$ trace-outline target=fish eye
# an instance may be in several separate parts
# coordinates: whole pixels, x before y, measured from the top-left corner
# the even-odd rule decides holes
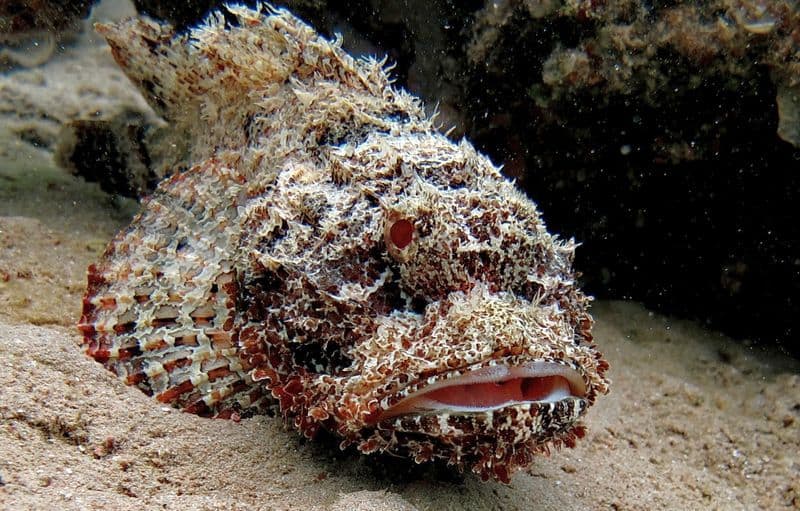
[[[404,218],[394,221],[391,225],[388,232],[390,241],[396,248],[401,250],[410,245],[414,237],[414,226],[413,222]]]

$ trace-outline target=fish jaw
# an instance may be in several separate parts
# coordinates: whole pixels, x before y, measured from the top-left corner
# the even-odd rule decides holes
[[[435,461],[443,462],[461,472],[470,471],[485,481],[492,479],[508,484],[513,473],[529,466],[537,454],[548,454],[552,448],[571,447],[586,434],[582,420],[591,403],[586,393],[586,377],[575,367],[552,361],[523,361],[518,357],[510,357],[500,361],[493,360],[479,368],[455,371],[429,378],[408,387],[418,389],[410,393],[406,391],[385,400],[378,406],[374,401],[369,413],[361,416],[368,424],[362,423],[358,434],[348,436],[343,429],[338,432],[346,438],[342,446],[354,444],[364,454],[383,452],[408,458],[419,464]],[[482,402],[464,404],[463,400],[470,386],[482,387]],[[531,384],[538,379],[541,383],[537,389],[522,390],[526,383]],[[520,392],[509,390],[503,386],[518,387]],[[493,393],[489,390],[491,386],[499,387]],[[387,406],[386,402],[397,402]]]
[[[343,438],[342,446],[354,445],[363,453],[384,452],[411,458],[418,464],[439,459],[461,470],[473,471],[482,478],[508,482],[512,473],[529,465],[534,455],[562,446],[572,446],[583,434],[582,418],[598,396],[608,391],[607,364],[590,343],[576,343],[576,330],[589,325],[584,322],[572,326],[557,307],[543,307],[510,294],[491,293],[486,286],[476,285],[470,292],[453,293],[446,302],[430,304],[423,316],[410,313],[396,314],[383,319],[374,337],[355,348],[352,376],[343,377],[333,385],[328,377],[318,396],[335,389],[334,396],[308,413],[325,419],[325,426]]]
[[[448,413],[399,416],[380,423],[376,426],[373,435],[358,445],[360,452],[367,452],[377,444],[399,442],[403,446],[392,452],[406,456],[419,464],[439,460],[459,470],[475,473],[484,481],[491,479],[508,484],[513,473],[527,468],[537,454],[549,454],[551,450],[575,446],[578,439],[586,435],[582,420],[588,407],[587,400],[569,397],[557,401],[542,403],[520,403],[497,409],[468,413]]]
[[[363,453],[382,445],[392,445],[395,453],[405,455],[419,464],[438,459],[461,470],[469,470],[485,480],[494,479],[508,484],[514,472],[528,466],[535,455],[563,446],[573,447],[577,439],[585,435],[581,420],[590,404],[586,397],[586,382],[578,368],[554,361],[522,361],[517,356],[500,360],[492,360],[487,364],[430,378],[401,400],[378,413],[373,435],[357,446]]]
[[[583,399],[586,394],[586,384],[580,372],[566,364],[544,360],[520,362],[509,360],[493,360],[481,367],[446,373],[438,378],[431,378],[415,391],[408,393],[394,404],[383,409],[378,417],[379,422],[395,417],[409,415],[465,415],[489,412],[516,405],[553,403],[567,398]],[[388,401],[396,401],[397,396]]]

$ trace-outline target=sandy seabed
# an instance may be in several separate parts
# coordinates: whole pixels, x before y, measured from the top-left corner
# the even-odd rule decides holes
[[[4,509],[296,509],[323,510],[380,509],[560,509],[800,509],[800,362],[776,353],[750,348],[688,322],[667,319],[630,302],[596,302],[596,340],[611,362],[612,391],[588,411],[588,434],[577,447],[539,458],[527,473],[518,473],[508,486],[471,477],[448,477],[447,473],[338,451],[332,441],[306,442],[274,417],[259,417],[238,422],[204,419],[165,407],[125,384],[82,353],[74,323],[77,318],[87,265],[98,257],[108,239],[125,224],[134,205],[112,203],[98,189],[48,167],[21,173],[8,166],[0,169],[0,506]]]
[[[127,386],[83,354],[75,327],[88,264],[97,259],[112,235],[127,224],[136,204],[111,200],[94,185],[84,183],[53,167],[49,153],[19,140],[30,120],[3,121],[0,131],[0,509],[162,509],[443,510],[716,509],[800,509],[800,361],[733,341],[688,322],[665,318],[631,302],[598,302],[594,306],[596,340],[611,364],[612,391],[587,412],[588,435],[575,448],[539,458],[527,473],[517,473],[509,486],[422,467],[340,451],[331,440],[305,441],[274,417],[258,417],[237,422],[204,419],[168,408]],[[81,99],[46,95],[53,68],[40,73],[25,71],[0,79],[0,105],[19,101],[19,91],[26,90],[26,109],[45,104],[51,120],[59,107],[79,108]],[[79,79],[97,82],[102,65],[88,75],[63,58],[53,63]],[[109,94],[92,86],[82,92],[92,102]],[[129,94],[124,82],[116,78],[113,85],[120,95]]]

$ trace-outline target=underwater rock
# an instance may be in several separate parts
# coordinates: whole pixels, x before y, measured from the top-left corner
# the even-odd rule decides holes
[[[108,193],[137,199],[150,193],[156,188],[157,176],[150,167],[151,159],[145,143],[146,126],[144,116],[136,112],[125,111],[108,120],[74,120],[62,128],[54,154],[56,163],[70,172],[91,182],[98,182],[102,190]]]
[[[57,31],[73,25],[86,17],[92,5],[97,0],[69,0],[65,1],[39,0],[27,0],[23,2],[15,1],[7,1],[0,3],[0,34],[16,34],[42,30]]]
[[[777,103],[779,115],[778,129],[777,132],[782,139],[800,148],[800,83],[794,87],[779,85],[777,92]]]
[[[607,107],[616,95],[631,96],[654,105],[663,104],[674,95],[689,94],[712,77],[726,77],[729,81],[721,84],[736,90],[742,88],[736,77],[746,80],[758,72],[757,67],[797,79],[800,74],[800,55],[797,51],[796,39],[800,33],[800,12],[795,3],[733,0],[722,0],[658,7],[639,1],[608,2],[531,2],[539,6],[536,12],[531,11],[530,2],[507,0],[487,2],[483,10],[477,13],[468,55],[473,65],[488,69],[490,74],[508,76],[509,53],[514,47],[511,42],[538,36],[538,47],[527,48],[534,54],[518,54],[534,66],[526,79],[537,82],[536,70],[544,65],[542,79],[547,88],[536,90],[552,111],[566,110],[575,93],[586,91]],[[677,71],[694,75],[687,87],[674,90],[666,88]],[[555,62],[574,62],[566,67],[553,66]],[[580,66],[573,59],[581,55]]]
[[[58,43],[70,39],[70,34],[81,30],[81,20],[85,18],[95,0],[52,1],[48,0],[29,0],[25,2],[8,1],[0,3],[0,68],[7,66],[35,67],[47,61],[55,51]]]
[[[34,171],[43,167],[50,167],[65,125],[75,121],[108,121],[110,126],[116,126],[111,120],[128,111],[144,117],[146,126],[164,125],[132,86],[111,57],[104,42],[93,33],[75,30],[67,33],[76,37],[70,45],[60,48],[58,56],[29,67],[19,65],[12,71],[0,73],[0,158],[5,166],[15,168],[21,165]],[[103,10],[102,16],[128,16],[135,12],[100,4],[97,8]],[[158,147],[149,147],[157,171],[161,155],[165,151]],[[79,18],[73,20],[77,27],[87,23]],[[66,34],[58,33],[55,38],[62,41]],[[10,1],[4,4],[7,9]]]
[[[514,471],[529,466],[535,454],[574,444],[585,433],[581,418],[598,397],[608,391],[607,364],[592,342],[589,300],[578,288],[571,264],[576,244],[548,234],[534,204],[466,141],[457,144],[440,135],[416,98],[393,86],[381,62],[354,59],[286,11],[229,6],[186,35],[143,18],[99,27],[119,64],[174,131],[189,139],[188,168],[161,182],[132,224],[112,241],[99,264],[91,266],[80,326],[87,353],[131,384],[163,402],[203,416],[236,418],[278,407],[287,422],[309,437],[325,429],[366,454],[384,452],[408,457],[419,463],[437,460],[507,483]]]
[[[547,211],[549,224],[580,238],[590,257],[577,259],[588,288],[598,296],[643,300],[652,308],[701,320],[736,337],[781,344],[797,354],[800,347],[791,341],[798,333],[800,278],[796,271],[799,231],[787,212],[800,197],[800,179],[792,169],[798,166],[796,105],[789,92],[800,83],[800,4],[784,1],[713,0],[701,2],[596,2],[565,0],[543,17],[534,16],[522,0],[490,1],[477,13],[467,53],[471,67],[462,101],[469,137],[503,164],[506,172],[519,177],[521,185]],[[729,287],[730,268],[747,268]]]

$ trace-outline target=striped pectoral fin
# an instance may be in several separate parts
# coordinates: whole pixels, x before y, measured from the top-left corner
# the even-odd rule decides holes
[[[89,268],[88,282],[79,329],[83,335],[87,353],[128,383],[166,403],[204,415],[216,415],[227,408],[246,409],[251,405],[245,394],[253,389],[247,371],[239,358],[233,322],[238,294],[236,277],[237,201],[241,184],[235,172],[220,165],[214,160],[207,160],[162,182],[129,227],[111,242],[101,261]]]
[[[161,339],[151,339],[145,343],[145,349],[137,356],[129,360],[115,359],[111,369],[121,376],[126,383],[136,386],[159,401],[191,413],[209,417],[231,417],[234,413],[239,415],[255,413],[259,410],[251,410],[253,402],[252,396],[258,387],[249,377],[247,368],[239,358],[237,349],[229,344],[230,337],[227,333],[210,329],[187,333],[170,343]],[[214,340],[219,338],[228,339],[227,345]]]
[[[79,328],[84,335],[84,345],[88,354],[114,372],[126,383],[136,387],[161,402],[202,416],[215,417],[234,417],[264,412],[262,386],[252,381],[247,362],[241,358],[233,319],[234,309],[233,297],[237,294],[235,272],[223,272],[199,287],[199,283],[190,281],[159,287],[163,282],[118,283],[118,288],[103,286],[92,288]],[[116,300],[106,300],[105,296],[117,296]]]

